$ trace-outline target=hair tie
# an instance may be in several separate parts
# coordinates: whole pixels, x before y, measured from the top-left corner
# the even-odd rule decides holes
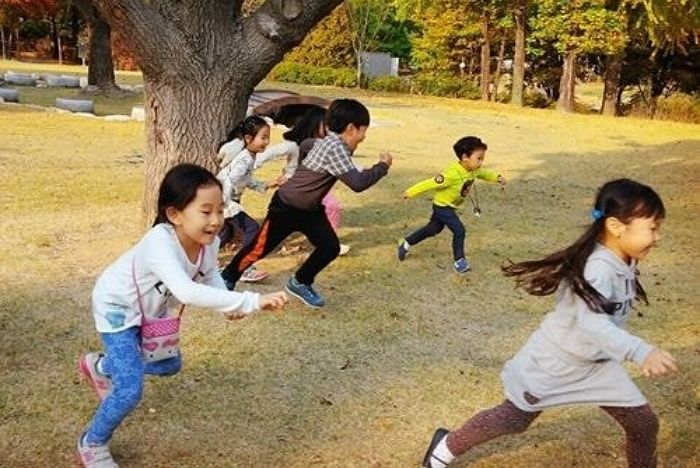
[[[594,220],[595,221],[596,221],[603,218],[604,216],[604,212],[598,209],[594,209],[591,211],[591,215]]]

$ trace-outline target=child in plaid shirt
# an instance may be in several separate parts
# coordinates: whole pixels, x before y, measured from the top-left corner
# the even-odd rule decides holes
[[[286,287],[287,291],[304,302],[308,306],[318,308],[325,306],[325,300],[312,288],[316,275],[338,256],[340,248],[338,237],[326,217],[321,201],[339,179],[355,192],[364,191],[387,175],[393,157],[387,153],[381,155],[378,163],[370,168],[359,171],[351,160],[352,154],[364,139],[370,120],[369,112],[364,105],[353,99],[340,99],[332,102],[327,115],[328,134],[324,139],[307,140],[301,144],[300,154],[308,153],[290,179],[277,190],[270,203],[267,216],[254,242],[239,252],[222,274],[225,280],[235,284],[247,267],[262,259],[293,232],[302,232],[316,249],[289,280]]]

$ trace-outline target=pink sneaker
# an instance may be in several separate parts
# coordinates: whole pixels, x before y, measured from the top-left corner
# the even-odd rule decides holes
[[[88,468],[119,468],[111,455],[108,445],[91,446],[84,442],[84,434],[78,439],[77,450],[77,456],[79,464]]]
[[[253,265],[245,270],[241,277],[239,281],[252,283],[262,281],[270,275],[264,271],[258,271]]]
[[[101,400],[103,400],[110,394],[112,387],[112,382],[110,378],[97,371],[96,364],[101,355],[93,352],[84,354],[79,359],[77,365],[79,373],[83,376],[93,389]]]

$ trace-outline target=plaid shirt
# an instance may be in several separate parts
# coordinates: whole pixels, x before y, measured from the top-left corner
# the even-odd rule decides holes
[[[311,170],[317,172],[326,172],[336,177],[349,172],[356,168],[351,159],[352,152],[345,142],[336,133],[331,132],[324,138],[316,142],[302,163],[302,165]]]

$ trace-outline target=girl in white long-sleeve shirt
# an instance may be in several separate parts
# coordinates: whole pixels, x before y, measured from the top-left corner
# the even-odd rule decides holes
[[[282,307],[287,300],[284,292],[262,295],[256,293],[228,291],[218,271],[217,258],[219,243],[217,235],[223,224],[223,205],[221,184],[209,171],[196,165],[182,164],[168,171],[160,188],[158,203],[158,216],[153,228],[136,244],[106,269],[97,280],[92,297],[92,309],[97,329],[105,346],[105,354],[87,353],[78,362],[78,369],[102,400],[90,424],[78,441],[78,455],[81,462],[88,467],[117,467],[107,447],[114,431],[141,399],[145,374],[170,375],[178,372],[181,365],[177,328],[168,331],[168,340],[157,344],[145,341],[144,326],[155,323],[172,328],[174,311],[186,304],[215,310],[233,318],[240,318],[261,309]]]
[[[585,233],[572,245],[541,260],[518,263],[503,267],[506,275],[516,277],[518,284],[534,295],[558,294],[555,310],[548,314],[527,342],[505,366],[501,375],[506,399],[500,405],[478,413],[457,430],[437,429],[423,461],[425,467],[443,467],[470,448],[499,436],[525,431],[544,409],[564,405],[598,405],[624,428],[627,438],[627,460],[630,467],[656,467],[656,443],[658,420],[647,401],[622,365],[625,360],[637,363],[646,377],[656,377],[678,370],[672,356],[624,330],[635,299],[646,300],[646,294],[636,278],[637,261],[644,258],[659,240],[658,229],[666,213],[662,201],[650,187],[627,179],[619,179],[607,183],[599,190],[592,213],[593,222]]]
[[[222,183],[225,206],[224,213],[224,226],[220,234],[221,246],[225,246],[233,239],[235,230],[242,232],[243,239],[241,248],[246,248],[256,237],[260,228],[259,224],[245,212],[241,204],[241,198],[247,187],[261,193],[277,185],[273,183],[269,184],[254,178],[255,163],[259,153],[265,150],[269,143],[270,133],[269,124],[262,118],[258,116],[249,116],[238,125],[234,129],[229,136],[231,140],[220,148],[219,154],[223,156],[221,169],[217,175],[218,180]],[[245,282],[256,282],[267,278],[268,273],[257,269],[252,264],[242,275],[240,281]],[[229,158],[237,149],[238,153]]]

